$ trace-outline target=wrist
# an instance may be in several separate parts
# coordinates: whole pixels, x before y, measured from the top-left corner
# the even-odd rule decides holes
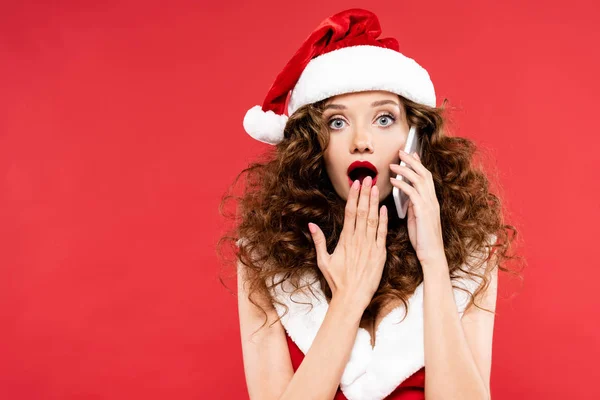
[[[425,280],[435,280],[449,278],[449,267],[445,259],[442,261],[433,261],[422,264],[423,275]]]
[[[336,310],[340,310],[343,314],[347,315],[350,320],[355,321],[360,321],[368,304],[364,304],[364,301],[361,301],[354,296],[350,295],[342,295],[340,294],[333,297],[330,303],[330,308],[334,308]]]
[[[443,255],[434,256],[423,260],[419,260],[420,263],[424,272],[433,270],[438,271],[444,270],[448,271],[449,269],[448,263],[445,254],[441,254]]]

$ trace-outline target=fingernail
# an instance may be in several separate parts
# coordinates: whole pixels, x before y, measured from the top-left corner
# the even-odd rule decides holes
[[[308,223],[309,229],[311,233],[315,233],[316,231],[316,226],[314,224],[310,223]]]
[[[356,190],[357,189],[359,188],[360,182],[359,180],[355,180],[353,183],[352,188]]]

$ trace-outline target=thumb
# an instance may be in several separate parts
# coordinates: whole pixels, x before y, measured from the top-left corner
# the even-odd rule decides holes
[[[313,223],[308,223],[309,229],[311,233],[315,247],[317,255],[317,260],[319,267],[324,267],[325,263],[326,255],[328,254],[326,246],[326,241],[325,237],[323,233],[317,225]]]

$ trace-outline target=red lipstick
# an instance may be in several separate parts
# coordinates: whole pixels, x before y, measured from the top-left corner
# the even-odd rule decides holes
[[[372,185],[375,186],[377,179],[377,169],[371,162],[364,160],[359,160],[351,163],[347,170],[347,174],[350,187],[354,180],[358,179],[361,184],[366,176],[371,176],[373,179]]]

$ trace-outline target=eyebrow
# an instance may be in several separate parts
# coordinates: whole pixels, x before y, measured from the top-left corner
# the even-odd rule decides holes
[[[399,108],[399,104],[391,100],[378,100],[380,101],[376,101],[371,104],[371,107],[375,107],[386,104],[391,104],[395,105]],[[324,111],[331,108],[332,109],[334,109],[343,110],[348,108],[343,105],[337,104],[329,104],[322,110]]]

